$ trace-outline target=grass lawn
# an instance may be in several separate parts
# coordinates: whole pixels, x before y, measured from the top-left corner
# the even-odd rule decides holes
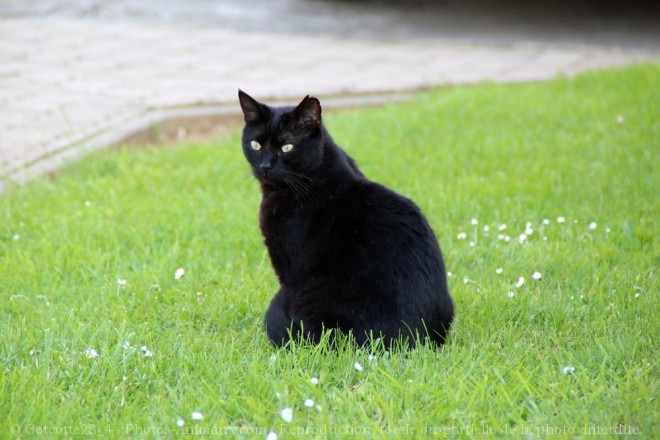
[[[658,340],[659,334],[660,65],[656,64],[535,84],[466,86],[433,90],[408,103],[326,114],[326,124],[336,140],[357,160],[366,175],[415,200],[430,219],[445,255],[458,316],[445,349],[370,353],[345,345],[335,352],[308,346],[277,350],[268,344],[261,320],[277,285],[257,224],[260,191],[241,152],[238,131],[211,144],[104,151],[63,171],[55,178],[38,181],[0,196],[0,438],[53,434],[101,433],[114,437],[169,438],[188,433],[228,434],[238,438],[264,438],[271,429],[283,440],[304,433],[309,438],[465,436],[471,434],[554,438],[632,433],[638,438],[660,437]],[[186,275],[175,279],[179,267]]]

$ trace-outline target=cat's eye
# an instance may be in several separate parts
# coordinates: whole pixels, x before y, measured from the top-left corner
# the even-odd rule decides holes
[[[281,147],[282,152],[286,153],[291,151],[293,149],[293,145],[291,144],[286,144]]]
[[[257,151],[261,149],[261,147],[260,143],[254,140],[252,140],[250,145],[253,150]]]

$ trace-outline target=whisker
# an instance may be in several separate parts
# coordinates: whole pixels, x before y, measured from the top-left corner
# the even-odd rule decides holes
[[[316,182],[321,182],[324,180],[320,178],[312,175],[311,175],[301,172],[291,172],[291,174],[293,174],[308,181],[313,183]]]
[[[292,189],[297,195],[301,197],[305,195],[304,187],[301,186],[299,182],[296,181],[293,177],[294,176],[283,176],[282,179],[288,187]]]
[[[301,184],[306,188],[307,198],[314,202],[319,202],[321,198],[321,194],[317,185],[309,184],[310,183],[301,182]]]
[[[314,200],[318,200],[317,196],[317,192],[315,190],[315,185],[311,184],[312,179],[306,179],[311,181],[307,182],[305,179],[306,176],[302,175],[299,173],[289,172],[282,178],[288,186],[293,189],[298,196],[303,197],[311,198]]]

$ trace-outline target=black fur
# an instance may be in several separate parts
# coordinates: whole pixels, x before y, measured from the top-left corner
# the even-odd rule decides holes
[[[366,178],[351,158],[336,145],[322,124],[320,102],[315,98],[306,97],[297,107],[268,107],[239,90],[239,99],[246,123],[242,140],[244,154],[261,186],[263,197],[260,210],[260,225],[280,287],[271,302],[265,318],[266,332],[275,345],[284,345],[291,337],[307,337],[318,343],[323,329],[337,329],[344,333],[351,333],[360,345],[373,337],[383,337],[387,346],[399,338],[413,346],[416,339],[442,344],[453,319],[453,304],[448,292],[445,268],[438,243],[426,219],[413,202]],[[284,153],[281,147],[292,143],[293,150]],[[253,140],[260,144],[259,151],[250,146]]]

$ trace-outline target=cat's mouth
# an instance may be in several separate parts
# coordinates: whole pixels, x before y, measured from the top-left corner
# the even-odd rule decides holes
[[[281,180],[277,175],[277,173],[275,173],[271,170],[261,170],[256,173],[256,178],[261,182],[270,186],[282,186],[285,184]]]

